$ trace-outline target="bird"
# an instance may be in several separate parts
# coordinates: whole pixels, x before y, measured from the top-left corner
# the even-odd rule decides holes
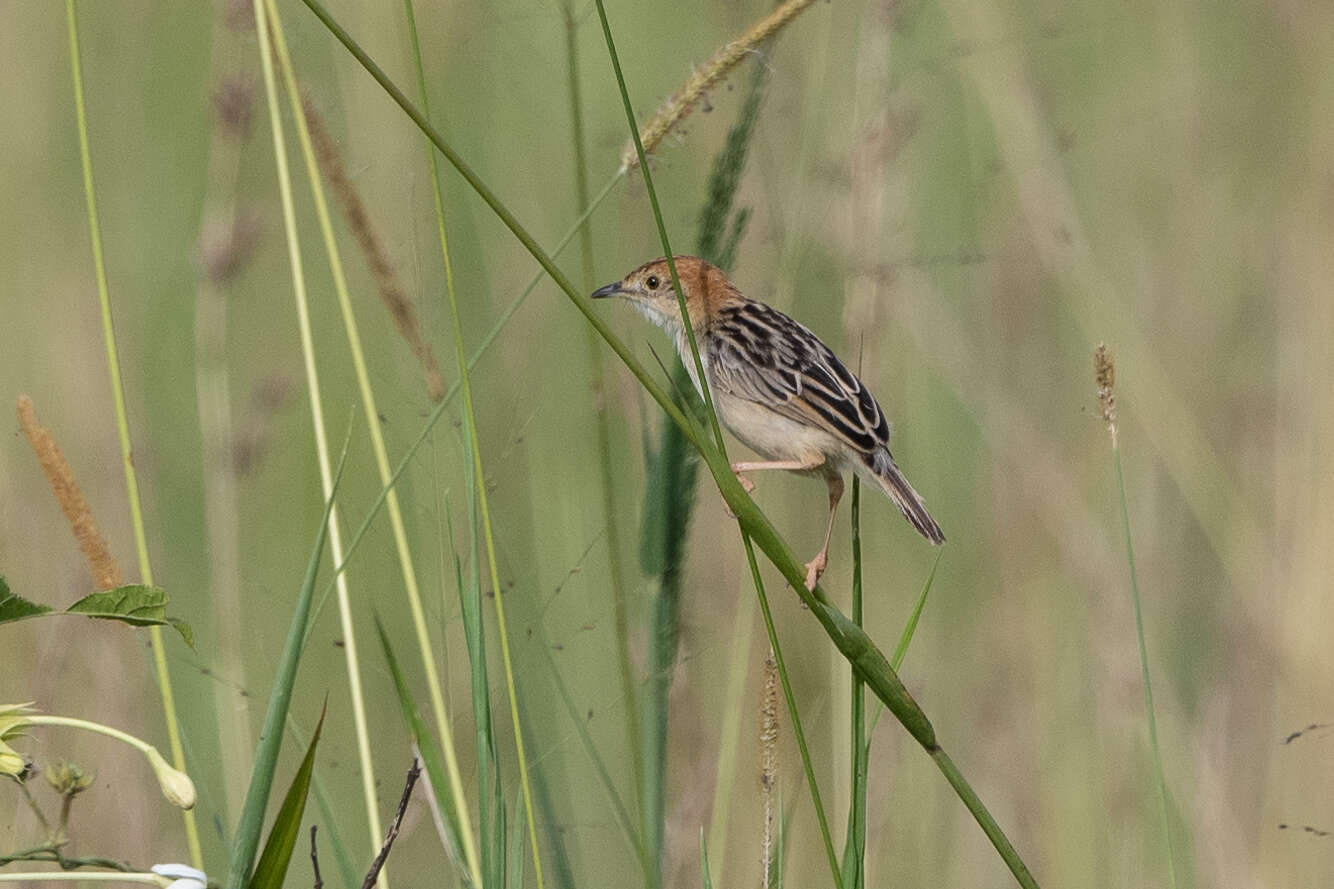
[[[805,586],[812,591],[828,566],[828,550],[837,508],[844,491],[843,472],[851,470],[884,492],[922,536],[935,545],[945,542],[943,532],[897,464],[889,449],[890,426],[882,409],[861,380],[812,331],[779,310],[743,294],[716,265],[692,255],[673,256],[688,316],[719,421],[763,460],[731,462],[731,468],[748,494],[755,487],[743,473],[779,469],[824,479],[828,487],[829,511],[823,546],[805,566]],[[697,390],[700,384],[666,257],[652,260],[591,294],[592,299],[621,298],[670,335]]]

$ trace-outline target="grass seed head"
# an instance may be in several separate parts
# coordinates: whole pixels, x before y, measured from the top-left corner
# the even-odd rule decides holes
[[[25,394],[18,397],[17,409],[20,425],[28,439],[48,480],[49,485],[88,561],[98,590],[112,589],[121,585],[120,571],[83,495],[73,471],[50,431],[38,422],[31,398]]]
[[[1095,350],[1094,358],[1097,393],[1101,414],[1111,435],[1113,447],[1117,446],[1117,431],[1114,389],[1115,381],[1115,364],[1112,356],[1105,344],[1100,343]]]

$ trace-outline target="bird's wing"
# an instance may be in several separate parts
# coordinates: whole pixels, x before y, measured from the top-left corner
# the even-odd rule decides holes
[[[868,455],[888,445],[890,430],[882,409],[858,378],[811,331],[784,314],[761,303],[749,300],[723,309],[716,318],[707,337],[710,383],[734,396],[760,403],[787,417],[831,432],[851,447]]]

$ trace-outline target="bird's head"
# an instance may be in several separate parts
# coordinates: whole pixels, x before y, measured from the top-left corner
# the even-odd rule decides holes
[[[650,320],[672,332],[683,329],[680,305],[672,283],[671,274],[666,258],[661,258],[646,263],[630,272],[619,281],[600,288],[591,294],[592,298],[620,297],[628,301]],[[693,328],[698,332],[706,328],[713,313],[722,302],[737,296],[735,289],[720,269],[706,261],[690,255],[675,255],[674,260]]]

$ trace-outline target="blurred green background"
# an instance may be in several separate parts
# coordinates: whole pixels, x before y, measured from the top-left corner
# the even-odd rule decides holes
[[[1121,441],[1182,885],[1319,886],[1334,880],[1334,841],[1302,828],[1334,829],[1330,731],[1282,743],[1290,732],[1331,719],[1331,542],[1334,536],[1334,7],[1322,3],[834,2],[817,3],[782,32],[739,201],[754,211],[732,279],[810,326],[861,371],[896,424],[894,452],[951,540],[902,674],[953,755],[1044,885],[1167,886],[1110,447],[1093,398],[1092,348],[1105,339],[1117,359]],[[123,2],[78,4],[94,172],[155,578],[198,634],[197,651],[168,639],[210,871],[220,876],[254,737],[322,505],[256,43],[241,4]],[[608,521],[620,529],[635,654],[642,666],[653,585],[634,559],[644,484],[641,436],[661,415],[602,346],[617,472],[614,516],[603,513],[586,322],[544,281],[476,367],[474,391],[532,763],[546,775],[578,885],[624,886],[638,871],[550,680],[555,662],[626,799],[633,799],[609,592]],[[92,271],[62,7],[19,0],[5,5],[0,142],[1,402],[28,392],[70,459],[127,575],[136,575]],[[698,839],[713,815],[721,726],[740,725],[724,849],[711,849],[717,886],[758,884],[758,678],[764,651],[740,541],[707,478],[691,530],[668,759],[667,886],[699,886]],[[417,4],[436,124],[546,246],[577,217],[562,9],[506,0]],[[449,382],[456,379],[424,139],[300,3],[282,3],[289,39],[306,93],[323,112]],[[956,797],[896,722],[881,720],[873,740],[868,855],[869,885],[1005,886],[1011,879]],[[167,740],[143,635],[119,626],[52,618],[0,630],[0,696]],[[459,738],[470,738],[468,679],[445,515],[466,530],[457,404],[399,485]],[[99,770],[72,823],[76,851],[148,863],[186,858],[181,829],[136,753],[46,730],[25,747],[38,758],[73,757]],[[0,568],[17,594],[60,606],[89,591],[89,573],[14,419],[0,449]],[[766,3],[614,3],[608,9],[640,121],[718,47],[767,10]],[[386,817],[412,754],[369,619],[383,617],[424,701],[393,543],[382,516],[349,571]],[[846,670],[808,612],[765,572],[839,844],[848,791]],[[354,428],[341,508],[355,528],[380,488],[304,178],[295,184],[330,436]],[[535,263],[448,168],[446,212],[465,335],[472,349],[536,271]],[[309,729],[327,692],[331,708],[318,763],[344,839],[360,856],[367,846],[337,614],[322,612],[299,678],[293,714]],[[374,279],[337,221],[392,462],[403,454],[432,406],[418,365],[375,296]],[[868,492],[863,504],[869,633],[891,648],[935,557],[884,498]],[[659,150],[652,170],[675,246],[690,247],[708,170],[749,78],[743,66]],[[594,10],[575,8],[593,188],[616,172],[627,130]],[[661,253],[641,177],[632,174],[592,218],[597,285]],[[200,285],[198,243],[221,160],[255,245],[217,305]],[[791,807],[789,885],[827,885],[828,872],[785,716],[780,792]],[[810,479],[762,476],[756,497],[803,559],[819,545],[825,490]],[[414,79],[401,6],[331,1],[331,9],[406,89]],[[420,800],[389,863],[399,885],[453,880]],[[667,341],[624,307],[598,306],[651,367]],[[36,827],[16,793],[0,792],[0,852],[31,844]],[[228,81],[252,99],[246,136],[218,136],[214,95]],[[745,713],[728,718],[724,682],[738,639],[750,646]],[[850,561],[846,511],[836,530],[826,587],[846,607]],[[518,794],[499,668],[492,687],[510,800]],[[212,443],[200,413],[222,403],[231,417]],[[240,562],[220,567],[218,539],[232,532]],[[471,745],[461,741],[465,786],[474,787]],[[298,854],[292,884],[309,885],[308,861]],[[575,250],[561,264],[582,284]],[[221,509],[210,484],[236,498]]]

